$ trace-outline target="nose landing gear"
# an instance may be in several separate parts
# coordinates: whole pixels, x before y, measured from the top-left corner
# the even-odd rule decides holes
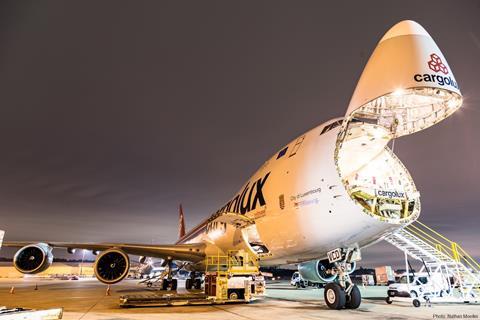
[[[359,307],[361,303],[361,294],[358,288],[351,280],[349,274],[351,271],[352,261],[356,261],[359,260],[360,256],[358,249],[350,249],[344,250],[340,249],[336,249],[336,256],[338,260],[333,262],[331,260],[333,267],[327,271],[328,274],[337,275],[335,282],[327,283],[324,290],[324,298],[326,303],[329,308],[338,310],[344,308],[351,309],[355,309]]]

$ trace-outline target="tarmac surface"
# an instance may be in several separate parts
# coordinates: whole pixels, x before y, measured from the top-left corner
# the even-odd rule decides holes
[[[105,320],[122,319],[226,319],[230,320],[243,319],[273,319],[277,320],[294,319],[397,319],[480,319],[480,304],[433,304],[429,307],[423,305],[417,309],[407,302],[389,304],[385,303],[386,287],[359,287],[363,297],[361,308],[354,310],[329,310],[323,299],[323,289],[295,289],[286,282],[267,283],[267,295],[263,299],[246,304],[237,304],[205,306],[159,307],[127,308],[119,308],[119,296],[124,295],[151,294],[153,293],[132,279],[124,281],[111,287],[111,295],[106,296],[106,286],[94,280],[0,279],[0,306],[40,309],[64,307],[64,319],[100,319]],[[15,289],[14,294],[9,293],[13,285]],[[183,281],[179,281],[179,287],[183,286]],[[179,288],[179,292],[187,292]],[[35,284],[39,286],[35,291]]]

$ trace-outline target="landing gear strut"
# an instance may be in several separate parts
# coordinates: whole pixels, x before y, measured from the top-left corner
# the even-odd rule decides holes
[[[359,252],[357,248],[344,250],[338,249],[341,254],[338,254],[339,260],[332,262],[332,268],[327,271],[333,275],[337,275],[335,282],[328,283],[325,287],[324,292],[324,298],[328,307],[332,309],[340,309],[344,308],[351,309],[355,309],[359,307],[361,303],[361,294],[358,288],[351,280],[349,274],[352,262],[359,260]]]
[[[162,290],[166,290],[170,288],[171,291],[175,291],[177,288],[177,279],[173,279],[172,272],[172,266],[173,264],[171,259],[169,259],[165,261],[167,272],[167,274],[165,278],[163,278],[162,283]]]

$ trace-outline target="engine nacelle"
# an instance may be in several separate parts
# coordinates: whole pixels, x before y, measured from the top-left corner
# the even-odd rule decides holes
[[[117,249],[109,249],[99,254],[96,260],[94,267],[94,271],[96,276],[98,280],[106,284],[113,284],[119,282],[124,279],[127,275],[129,271],[130,267],[130,262],[129,258],[127,254],[121,250]]]
[[[299,273],[303,279],[313,282],[318,283],[328,283],[333,281],[337,276],[336,274],[334,275],[327,273],[327,270],[332,268],[334,266],[327,261],[329,260],[312,260],[314,261],[303,262],[298,265],[298,269]]]
[[[45,243],[38,243],[34,244],[28,245],[18,250],[13,259],[13,262],[15,269],[24,274],[35,274],[44,271],[52,264],[53,260],[52,247]]]
[[[327,283],[331,282],[335,280],[337,276],[336,274],[333,275],[327,272],[327,270],[332,269],[333,265],[326,259],[324,260],[316,260],[300,263],[298,266],[298,271],[302,278],[309,281],[316,283]],[[356,266],[356,262],[352,262],[349,264],[347,264],[347,268],[346,273],[351,274],[355,270]]]

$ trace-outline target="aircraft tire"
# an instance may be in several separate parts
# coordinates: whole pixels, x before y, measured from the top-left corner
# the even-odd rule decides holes
[[[193,279],[190,278],[186,279],[185,284],[186,289],[188,290],[192,289],[192,280]]]
[[[353,285],[353,287],[350,293],[350,295],[346,297],[346,302],[345,307],[348,309],[356,309],[360,306],[361,302],[361,295],[360,291],[356,285]]]
[[[178,282],[177,279],[172,279],[171,282],[171,289],[172,291],[176,291]]]
[[[345,306],[346,300],[346,295],[344,290],[339,284],[335,283],[329,283],[325,286],[324,297],[325,301],[328,307],[332,309],[337,309],[337,310],[341,309]]]
[[[163,279],[162,282],[162,290],[167,290],[167,289],[169,285],[169,280],[167,279]]]
[[[197,289],[201,289],[201,279],[195,279],[194,282],[194,288]]]

